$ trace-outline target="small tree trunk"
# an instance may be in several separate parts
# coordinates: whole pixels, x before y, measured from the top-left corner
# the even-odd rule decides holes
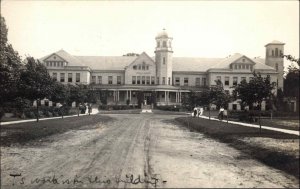
[[[260,108],[259,111],[259,120],[260,132],[261,134],[261,103],[259,103]]]
[[[38,100],[37,102],[37,122],[39,122],[39,113],[38,104]]]

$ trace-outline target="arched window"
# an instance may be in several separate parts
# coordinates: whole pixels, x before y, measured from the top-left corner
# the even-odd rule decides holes
[[[163,41],[163,47],[167,47],[167,45],[166,41]]]
[[[272,56],[274,56],[274,50],[272,50]]]
[[[278,48],[276,48],[275,51],[275,55],[277,58],[278,54]]]

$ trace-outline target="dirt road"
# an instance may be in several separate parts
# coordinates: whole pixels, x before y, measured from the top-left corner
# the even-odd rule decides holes
[[[184,187],[269,187],[299,187],[298,179],[246,157],[238,151],[220,142],[207,138],[202,134],[191,132],[177,124],[173,119],[178,115],[137,114],[109,115],[115,119],[107,123],[100,123],[93,125],[87,125],[79,129],[70,131],[45,138],[41,141],[30,142],[23,146],[1,147],[1,184],[3,188],[92,188],[131,187],[135,188]]]

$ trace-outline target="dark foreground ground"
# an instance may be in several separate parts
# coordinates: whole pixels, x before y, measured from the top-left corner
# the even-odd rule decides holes
[[[299,145],[299,136],[295,135],[287,134],[264,129],[260,132],[258,128],[254,128],[230,124],[222,122],[199,118],[192,118],[182,117],[175,119],[180,122],[191,130],[194,130],[203,133],[208,136],[212,138],[228,144],[238,150],[246,154],[243,158],[251,157],[260,161],[269,166],[271,166],[277,169],[282,170],[289,174],[299,178],[299,148],[292,148],[289,144],[294,142]]]

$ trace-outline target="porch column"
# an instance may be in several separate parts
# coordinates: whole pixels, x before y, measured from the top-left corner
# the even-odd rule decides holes
[[[126,92],[126,100],[129,99],[128,90]]]
[[[181,98],[182,100],[181,96],[181,92],[179,92],[179,101],[181,104]]]
[[[120,91],[118,89],[117,94],[117,99],[118,103],[120,99],[119,97],[119,93]]]
[[[178,103],[178,92],[176,92],[176,103]]]
[[[131,100],[132,94],[131,93],[131,89],[129,92],[129,98],[131,103],[132,103]]]
[[[113,92],[114,101],[114,103],[116,99],[115,96],[115,89]]]
[[[165,102],[167,102],[167,91],[165,91]]]

